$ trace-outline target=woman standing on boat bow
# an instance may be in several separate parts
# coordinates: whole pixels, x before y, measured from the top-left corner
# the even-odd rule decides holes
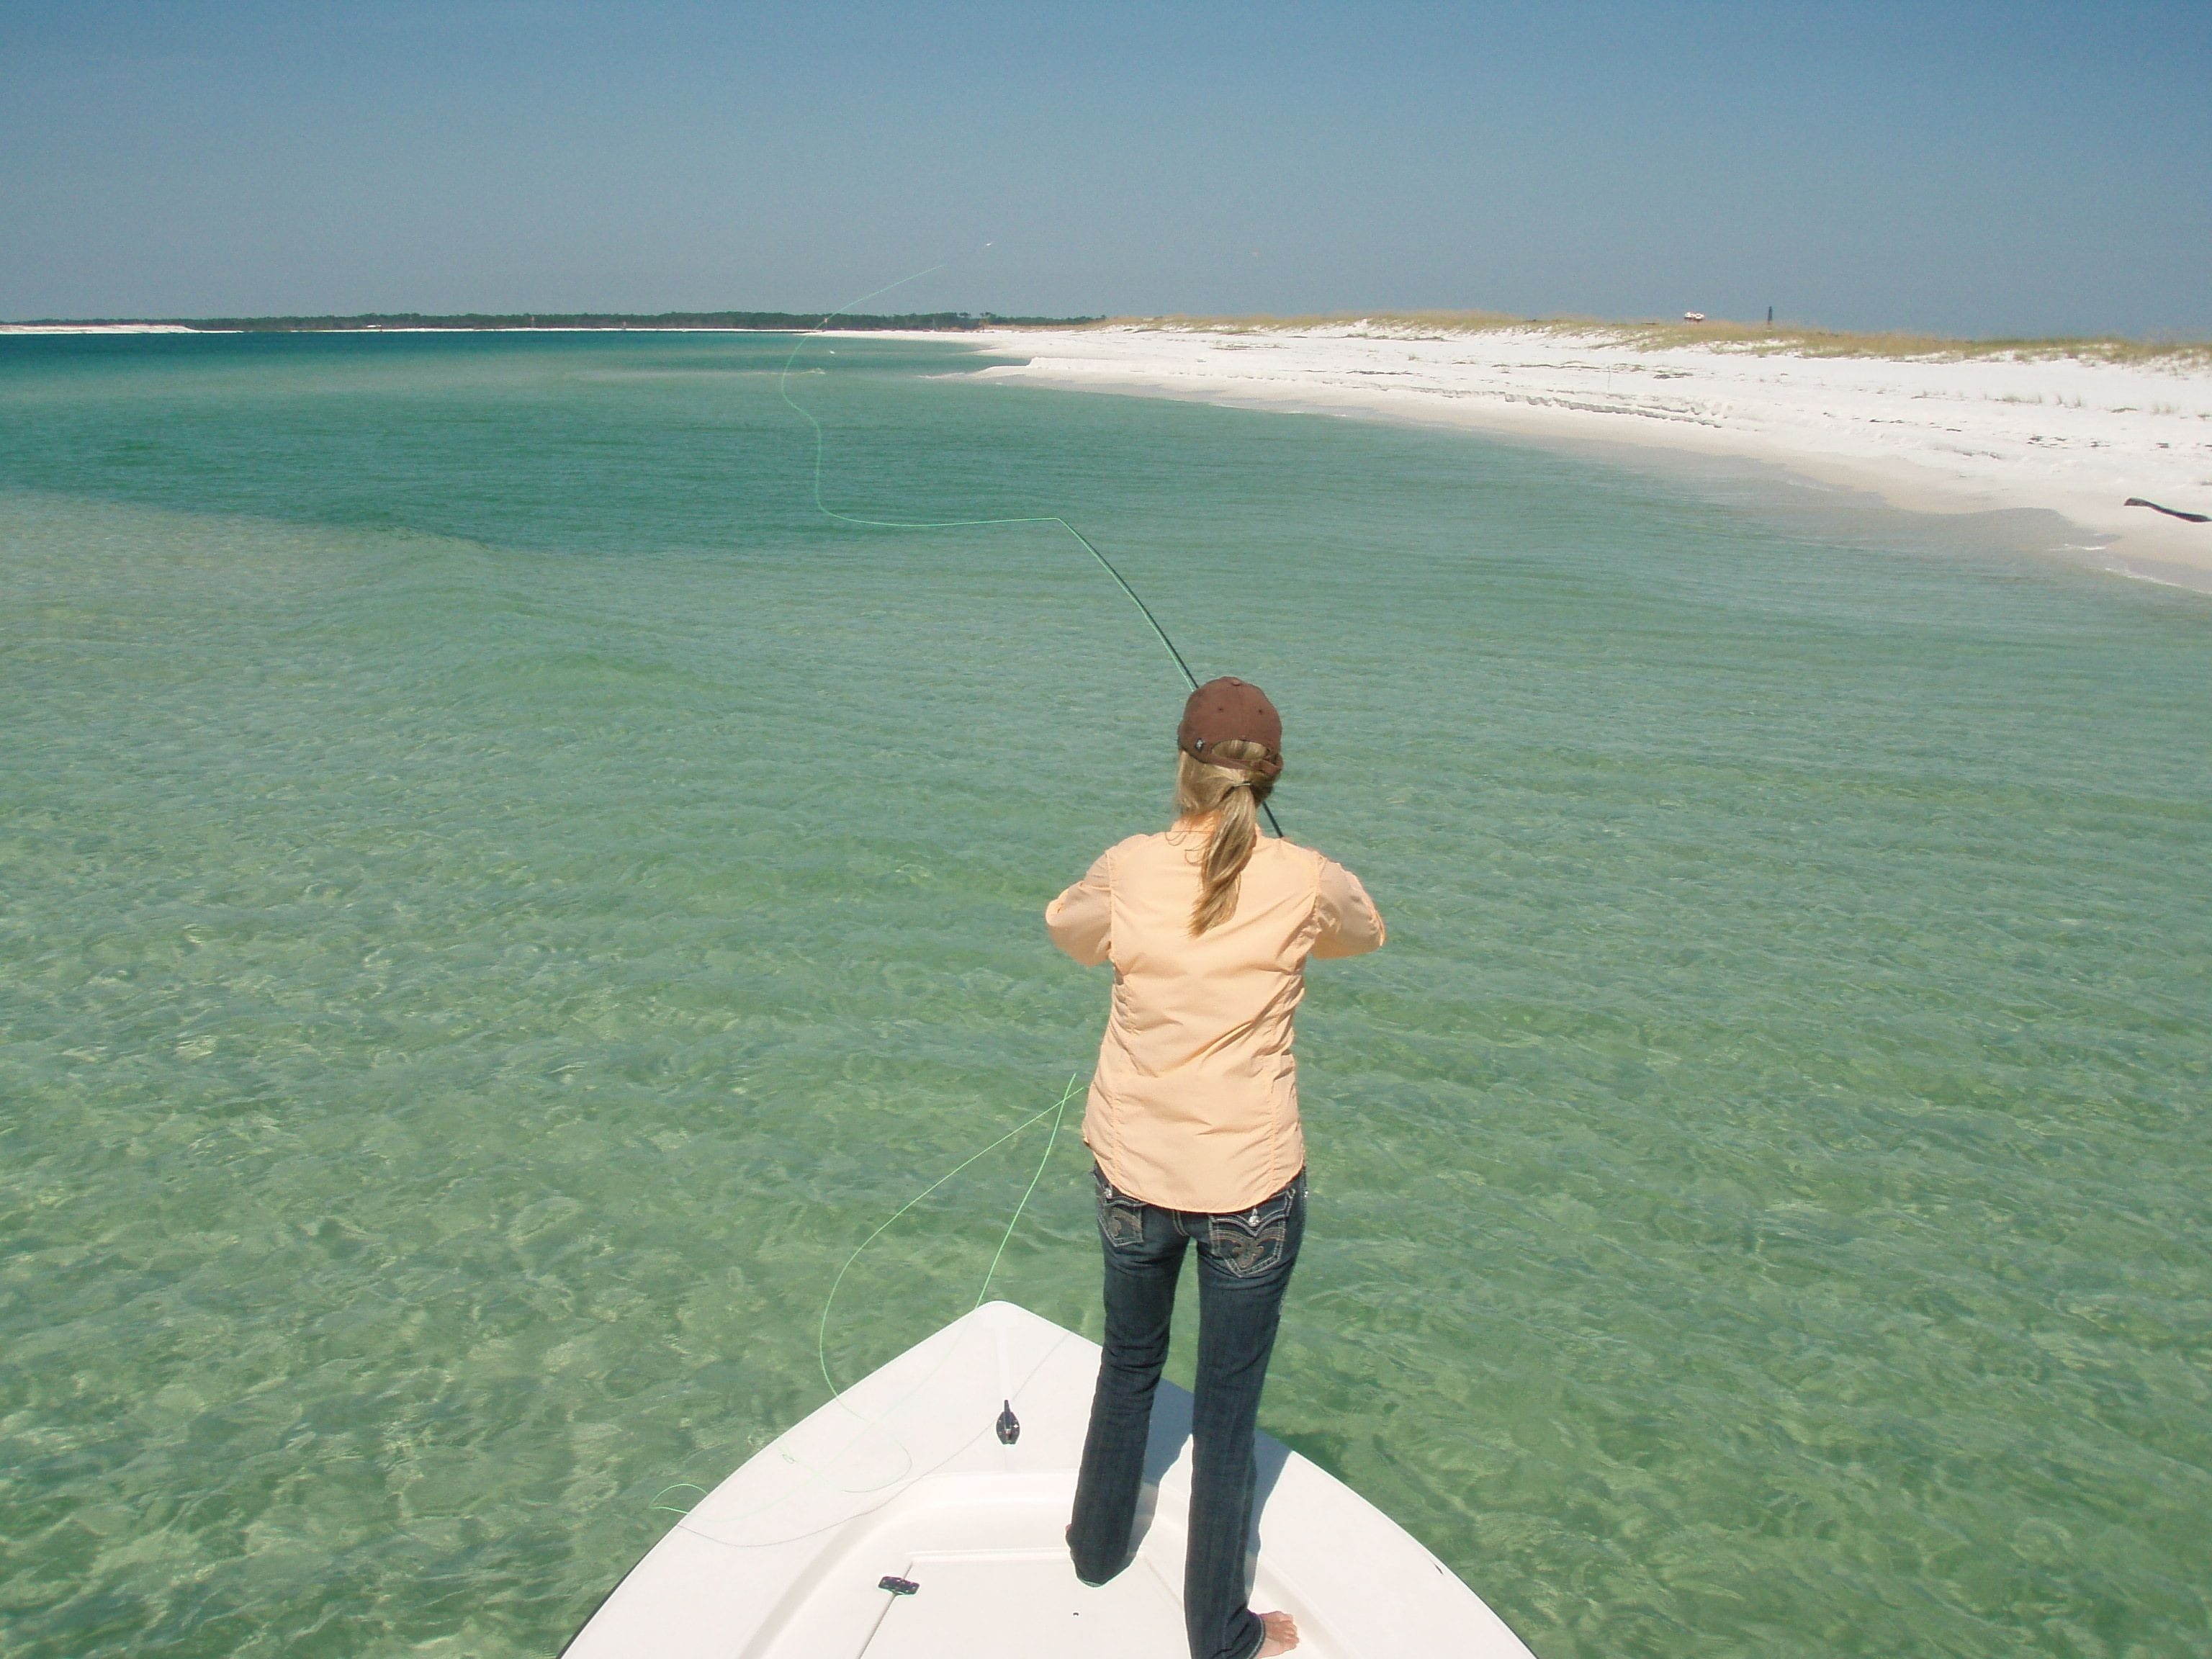
[[[1257,813],[1282,769],[1280,716],[1259,688],[1227,678],[1195,690],[1178,729],[1177,819],[1169,830],[1121,842],[1046,908],[1054,942],[1080,963],[1115,967],[1110,1017],[1088,1099],[1083,1139],[1092,1152],[1105,1269],[1105,1341],[1068,1536],[1078,1577],[1103,1584],[1127,1565],[1152,1400],[1167,1351],[1176,1288],[1187,1245],[1197,1245],[1200,1316],[1184,1607],[1192,1659],[1266,1659],[1297,1646],[1299,1634],[1289,1614],[1250,1610],[1243,1574],[1255,1483],[1255,1418],[1284,1297],[1303,1238],[1307,1186],[1291,1043],[1307,958],[1360,955],[1383,944],[1383,922],[1357,878],[1316,851],[1258,835]]]

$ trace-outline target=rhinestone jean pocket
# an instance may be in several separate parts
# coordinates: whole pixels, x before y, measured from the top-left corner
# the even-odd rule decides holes
[[[1144,1236],[1144,1203],[1120,1193],[1100,1174],[1094,1171],[1099,1230],[1107,1245],[1117,1249],[1127,1249],[1141,1243]]]
[[[1219,1266],[1232,1278],[1248,1278],[1265,1273],[1281,1262],[1287,1239],[1291,1200],[1287,1195],[1246,1212],[1210,1216],[1208,1243]]]

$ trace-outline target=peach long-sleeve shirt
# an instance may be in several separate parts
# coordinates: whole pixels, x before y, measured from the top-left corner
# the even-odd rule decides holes
[[[1204,832],[1172,831],[1131,837],[1111,848],[1046,908],[1047,927],[1058,947],[1086,966],[1111,962],[1115,973],[1110,1015],[1087,1103],[1083,1137],[1108,1180],[1121,1191],[1166,1208],[1218,1213],[1246,1209],[1284,1187],[1305,1164],[1292,1051],[1292,1016],[1304,994],[1306,959],[1362,955],[1384,943],[1383,921],[1357,878],[1317,852],[1280,839],[1261,839],[1242,877],[1234,916],[1194,938],[1188,924],[1200,889]]]

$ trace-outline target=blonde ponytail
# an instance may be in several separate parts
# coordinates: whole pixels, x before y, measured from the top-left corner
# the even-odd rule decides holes
[[[1194,938],[1232,917],[1237,908],[1240,877],[1256,844],[1258,806],[1272,791],[1273,778],[1261,776],[1255,766],[1268,758],[1270,752],[1263,744],[1230,738],[1213,744],[1208,752],[1220,760],[1200,761],[1183,750],[1178,752],[1177,803],[1183,819],[1212,818],[1212,826],[1201,861],[1201,888],[1192,914],[1190,931]]]

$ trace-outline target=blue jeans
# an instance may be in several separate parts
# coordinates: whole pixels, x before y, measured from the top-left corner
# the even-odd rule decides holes
[[[1068,1535],[1077,1575],[1087,1583],[1103,1583],[1128,1565],[1152,1401],[1169,1346],[1170,1318],[1186,1246],[1196,1242],[1200,1303],[1200,1344],[1193,1418],[1194,1469],[1185,1572],[1184,1611],[1192,1659],[1250,1659],[1263,1642],[1262,1621],[1247,1606],[1244,1571],[1256,1474],[1255,1445],[1257,1412],[1285,1294],[1302,1241],[1307,1188],[1304,1174],[1249,1211],[1218,1215],[1166,1210],[1121,1193],[1094,1170],[1104,1262],[1105,1340]]]

